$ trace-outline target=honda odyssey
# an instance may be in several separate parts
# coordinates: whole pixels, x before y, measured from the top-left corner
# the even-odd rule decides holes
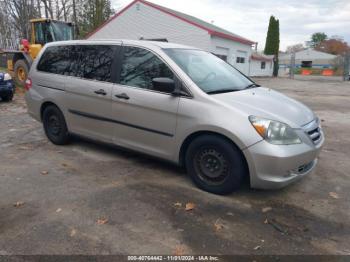
[[[120,40],[59,42],[47,44],[33,63],[26,84],[26,98],[29,114],[42,123],[48,139],[54,144],[61,145],[68,143],[72,133],[155,156],[184,166],[196,185],[202,189],[217,194],[226,194],[238,188],[245,178],[249,179],[251,187],[267,189],[283,187],[309,174],[316,166],[319,153],[324,142],[324,137],[318,117],[306,106],[271,89],[259,86],[229,64],[210,53],[196,48],[169,43],[145,41]]]

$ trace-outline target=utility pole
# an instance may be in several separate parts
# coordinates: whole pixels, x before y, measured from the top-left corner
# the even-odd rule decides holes
[[[346,81],[350,81],[350,72],[349,74],[350,68],[350,51],[349,51],[345,53],[344,57],[344,61],[343,80]]]
[[[289,75],[290,79],[294,79],[295,63],[295,51],[292,51],[291,55],[290,66],[290,70]]]

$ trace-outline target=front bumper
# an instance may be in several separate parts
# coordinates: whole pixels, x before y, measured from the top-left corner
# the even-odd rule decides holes
[[[289,145],[274,145],[269,143],[264,140],[257,143],[247,148],[243,152],[247,160],[250,173],[250,183],[252,188],[269,189],[275,189],[284,187],[294,182],[311,173],[316,166],[318,157],[324,142],[324,136],[321,129],[321,139],[315,145],[313,142],[301,129],[299,136],[303,139],[301,144]]]
[[[11,94],[14,93],[15,89],[15,87],[13,83],[12,82],[9,84],[5,82],[3,83],[0,82],[0,96],[6,96]]]

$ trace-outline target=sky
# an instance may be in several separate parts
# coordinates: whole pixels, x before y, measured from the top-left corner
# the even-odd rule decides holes
[[[288,0],[147,0],[149,1],[199,18],[208,22],[212,22],[216,25],[258,43],[258,49],[260,50],[264,48],[269,19],[270,15],[274,15],[280,22],[280,50],[285,50],[287,46],[300,43],[310,40],[312,33],[317,32],[324,32],[329,36],[337,35],[343,37],[346,42],[350,43],[350,0],[306,0],[302,1]],[[111,0],[113,8],[118,11],[131,2],[133,0]]]

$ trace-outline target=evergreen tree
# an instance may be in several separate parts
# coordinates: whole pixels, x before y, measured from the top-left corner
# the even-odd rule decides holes
[[[279,29],[279,20],[277,19],[273,16],[270,17],[270,18],[268,30],[266,40],[264,52],[267,55],[274,55],[274,62],[273,75],[276,76],[278,75],[278,56],[280,40]]]
[[[84,0],[82,7],[84,7],[80,10],[79,17],[80,21],[79,22],[80,37],[84,37],[85,35],[99,27],[102,24],[114,13],[111,7],[111,0]]]

